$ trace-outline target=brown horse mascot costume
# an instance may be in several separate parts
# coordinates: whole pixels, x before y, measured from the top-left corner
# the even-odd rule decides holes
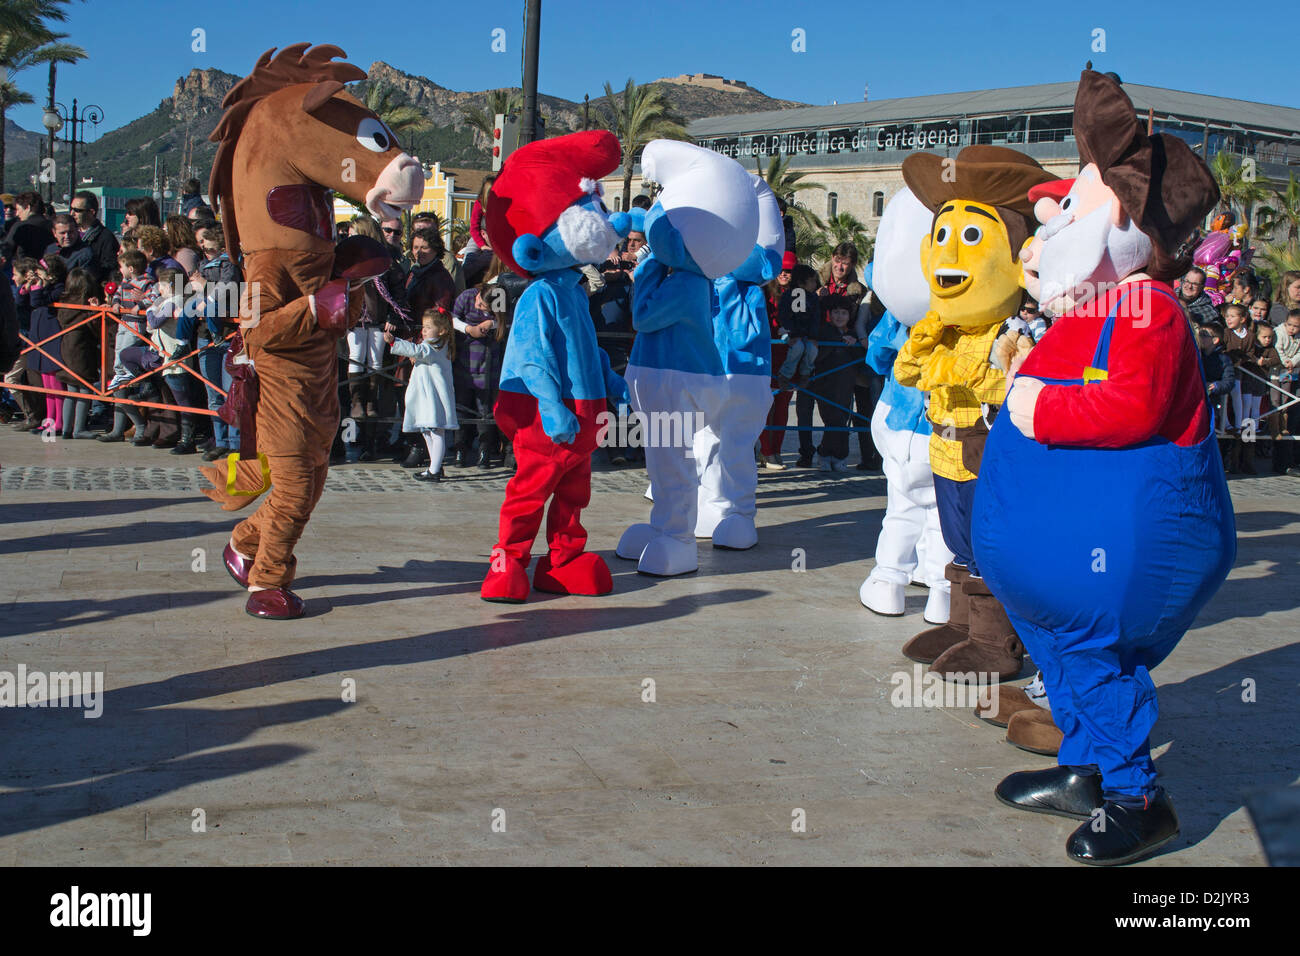
[[[335,46],[301,44],[262,54],[253,71],[225,96],[223,118],[211,137],[218,145],[209,191],[219,208],[229,251],[242,254],[245,283],[240,302],[240,331],[226,361],[235,379],[221,417],[242,429],[240,454],[201,470],[214,486],[204,492],[228,510],[243,508],[270,486],[270,493],[255,512],[236,527],[223,556],[230,575],[250,592],[245,610],[255,617],[278,619],[301,617],[303,601],[289,589],[297,567],[293,551],[323,490],[334,431],[339,427],[337,342],[359,319],[365,302],[361,285],[389,267],[382,245],[359,236],[334,245],[331,190],[364,204],[379,219],[397,217],[422,197],[425,176],[418,161],[401,150],[392,131],[357,99],[344,91],[344,83],[364,79],[367,73],[352,64],[332,61],[347,54]]]

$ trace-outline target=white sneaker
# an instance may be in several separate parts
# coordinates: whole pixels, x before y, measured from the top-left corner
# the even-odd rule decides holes
[[[830,459],[830,471],[837,473],[844,473],[850,470],[844,459],[832,458],[834,459]]]
[[[832,459],[824,457],[819,457],[819,463],[818,470],[821,472],[832,472],[833,470]]]

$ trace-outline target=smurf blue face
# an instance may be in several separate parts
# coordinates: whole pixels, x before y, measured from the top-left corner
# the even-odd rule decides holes
[[[688,271],[703,275],[703,271],[696,263],[687,249],[682,234],[670,223],[666,210],[657,201],[645,215],[644,221],[647,240],[655,259],[672,268]]]
[[[773,251],[766,249],[760,245],[756,245],[743,264],[731,273],[735,279],[755,284],[765,283],[776,277],[781,270],[782,257]]]
[[[521,267],[534,275],[563,268],[603,262],[611,255],[617,244],[630,231],[630,220],[626,213],[609,214],[598,191],[586,195],[569,206],[540,237],[530,233],[521,234],[513,243],[511,254]]]

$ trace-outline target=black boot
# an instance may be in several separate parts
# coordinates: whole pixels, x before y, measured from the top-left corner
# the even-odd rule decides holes
[[[193,423],[188,421],[182,421],[181,426],[181,435],[180,440],[175,447],[171,449],[171,454],[176,455],[184,455],[196,453],[196,447],[194,439],[194,430]]]
[[[1168,795],[1163,790],[1144,808],[1133,808],[1107,800],[1103,806],[1103,814],[1077,828],[1067,841],[1067,855],[1076,862],[1099,866],[1122,865],[1147,857],[1176,838],[1179,832],[1179,820]]]
[[[1013,773],[1001,781],[995,789],[995,797],[1004,804],[1019,809],[1085,820],[1091,819],[1095,809],[1102,806],[1103,800],[1100,774],[1081,775],[1069,767],[1056,766],[1045,770]]]
[[[429,460],[427,450],[421,442],[412,442],[408,453],[405,458],[401,463],[401,467],[406,468],[417,468],[428,464]]]

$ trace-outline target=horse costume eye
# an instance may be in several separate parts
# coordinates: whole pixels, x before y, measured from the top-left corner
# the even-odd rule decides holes
[[[372,117],[367,117],[360,122],[356,136],[358,142],[368,150],[378,153],[386,152],[396,144],[396,138],[381,121]]]
[[[968,225],[963,230],[961,234],[961,239],[964,245],[972,246],[978,244],[982,238],[983,234],[982,230],[977,225]]]

